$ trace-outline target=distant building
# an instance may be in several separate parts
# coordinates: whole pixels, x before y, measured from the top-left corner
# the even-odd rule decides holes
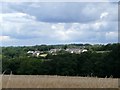
[[[48,52],[51,53],[56,53],[62,50],[60,49],[52,49]]]
[[[87,52],[88,50],[87,49],[83,49],[82,52]]]
[[[75,48],[69,48],[65,49],[52,49],[47,52],[53,55],[57,55],[59,51],[63,51],[61,50],[71,53],[80,54],[81,53],[89,51],[87,49]],[[37,57],[41,56],[42,57],[46,57],[47,54],[44,53],[44,51],[39,51],[35,50],[37,51],[29,51],[26,53],[31,54],[33,55],[31,56],[36,56]]]
[[[39,56],[41,52],[39,51],[34,51],[33,56],[37,56],[38,57]]]
[[[75,48],[71,48],[73,49],[68,49],[64,50],[70,53],[72,53],[79,54],[83,52],[87,52],[87,49],[81,49],[77,48],[79,49]]]
[[[81,49],[71,48],[73,49],[67,49],[64,51],[70,52],[68,53],[73,53],[80,54],[81,53]]]
[[[35,51],[29,51],[26,53],[31,54],[35,53],[33,52]]]
[[[44,52],[42,51],[29,51],[26,53],[31,54],[32,54],[32,55],[37,57],[42,53]]]
[[[46,54],[40,54],[40,57],[46,57],[48,55]]]

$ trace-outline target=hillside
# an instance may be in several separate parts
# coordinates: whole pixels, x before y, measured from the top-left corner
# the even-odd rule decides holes
[[[108,77],[112,76],[114,78],[119,78],[120,76],[120,62],[119,58],[120,52],[120,44],[118,43],[115,44],[99,45],[82,45],[82,46],[78,44],[79,45],[73,45],[72,44],[72,49],[68,49],[71,47],[71,45],[60,45],[61,47],[63,49],[59,49],[58,47],[59,45],[48,45],[32,46],[14,47],[3,47],[2,52],[3,50],[2,57],[2,72],[5,72],[5,74],[10,74],[11,70],[14,75],[51,75],[70,76],[80,76],[84,77],[89,76],[94,76],[101,77],[103,78],[107,76]],[[80,47],[81,47],[88,50],[85,52],[77,53],[71,52],[67,52],[70,50],[76,50],[78,51]],[[38,53],[38,52],[42,52],[43,53],[37,56],[36,56],[26,53],[29,51],[34,51]],[[49,50],[50,48],[50,51],[61,50],[61,51],[56,52],[53,54],[49,53],[48,49]],[[69,50],[67,51],[64,50]]]

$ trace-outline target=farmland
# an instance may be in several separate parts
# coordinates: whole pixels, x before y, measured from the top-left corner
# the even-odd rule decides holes
[[[118,88],[118,79],[114,78],[115,79],[111,78],[105,78],[89,77],[76,77],[78,76],[74,77],[62,76],[57,76],[53,75],[55,76],[41,75],[4,75],[2,81],[2,87],[5,88]]]

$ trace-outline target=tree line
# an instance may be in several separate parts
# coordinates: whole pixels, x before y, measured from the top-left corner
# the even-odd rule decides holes
[[[26,53],[26,51],[30,49],[31,48],[35,48],[33,49],[39,48],[40,50],[40,46],[28,47],[3,47],[2,60],[2,72],[6,71],[6,74],[9,74],[11,70],[13,74],[18,75],[52,75],[71,76],[89,76],[106,77],[110,77],[111,75],[116,78],[120,77],[120,62],[119,58],[120,52],[120,44],[118,43],[114,44],[100,45],[95,46],[93,45],[86,45],[86,48],[91,49],[87,52],[86,52],[79,54],[73,54],[65,52],[66,53],[60,53],[56,55],[54,55],[48,54],[47,57],[43,58],[39,57],[28,57]],[[111,52],[98,53],[95,51],[104,51],[102,50],[107,51],[109,50]],[[42,49],[46,47],[47,49],[48,47],[49,46],[42,46],[41,50]],[[57,48],[53,46],[55,45],[51,46],[48,48]],[[66,46],[64,45],[61,47],[65,48]],[[78,44],[77,46],[79,46]]]

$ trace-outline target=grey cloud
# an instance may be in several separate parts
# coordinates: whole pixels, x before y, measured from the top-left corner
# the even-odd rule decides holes
[[[4,45],[5,44],[13,42],[14,46],[16,44],[20,45],[22,44],[26,45],[45,43],[49,44],[64,43],[83,42],[88,42],[95,43],[95,42],[99,43],[116,42],[118,38],[114,38],[114,35],[112,41],[110,38],[106,38],[106,33],[112,32],[116,32],[117,30],[117,25],[116,16],[117,12],[114,10],[116,7],[115,3],[114,5],[106,3],[20,3],[16,4],[14,3],[10,3],[6,5],[8,9],[4,9],[3,16],[5,12],[7,15],[3,19],[3,27],[1,30],[3,31],[3,35],[11,37],[11,41],[7,42],[8,41],[4,41]],[[97,24],[104,22],[107,23],[106,25],[100,24],[100,27],[98,24],[98,28],[93,24],[99,23]],[[100,18],[100,17],[102,13],[108,13],[108,15],[107,16],[103,15],[103,18]],[[15,15],[16,13],[17,17]]]
[[[72,23],[74,22],[85,23],[94,21],[100,18],[101,13],[105,11],[109,11],[108,10],[111,6],[110,7],[108,3],[82,3],[84,2],[76,3],[57,3],[53,2],[55,3],[22,3],[18,5],[15,5],[11,4],[8,6],[14,10],[21,12],[27,13],[36,17],[37,19],[38,20],[43,22],[58,23],[58,22],[65,23]]]

